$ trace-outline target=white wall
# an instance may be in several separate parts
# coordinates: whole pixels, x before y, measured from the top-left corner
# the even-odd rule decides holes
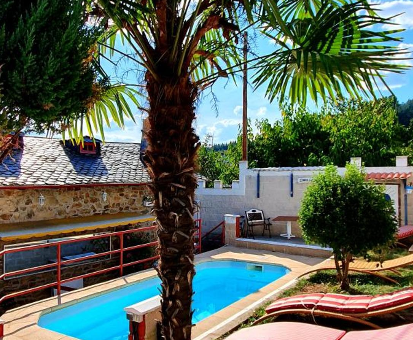
[[[245,215],[245,211],[254,208],[263,210],[266,217],[272,218],[281,215],[297,216],[303,194],[310,182],[303,182],[323,170],[323,167],[266,168],[262,169],[247,169],[247,162],[240,162],[240,179],[234,183],[232,188],[223,189],[221,184],[216,180],[215,188],[205,188],[205,181],[199,181],[199,186],[196,192],[196,199],[200,201],[201,207],[201,217],[203,221],[203,234],[224,220],[224,214],[230,214]],[[365,168],[366,172],[412,172],[413,168],[406,166]],[[386,182],[386,184],[400,184],[400,189],[400,209],[399,213],[402,226],[404,222],[404,188],[400,181]],[[286,223],[274,223],[275,227],[274,233],[278,233]],[[412,206],[412,198],[408,194],[409,209],[409,223],[411,218]],[[259,197],[257,197],[257,183],[258,173],[260,178]],[[293,184],[292,197],[290,192],[291,180],[291,173]],[[339,173],[343,174],[345,169],[339,167]],[[293,233],[297,231],[297,226],[293,224]]]

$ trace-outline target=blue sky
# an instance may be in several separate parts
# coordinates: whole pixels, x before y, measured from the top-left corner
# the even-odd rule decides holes
[[[195,127],[200,139],[204,140],[206,134],[214,135],[214,144],[228,142],[236,139],[242,118],[242,83],[241,79],[235,84],[224,79],[219,81],[202,95],[198,103],[196,112],[197,116]],[[406,30],[401,35],[404,39],[400,46],[413,51],[413,0],[407,0],[383,1],[373,1],[381,11],[379,15],[386,17],[405,12],[393,20]],[[253,122],[257,119],[267,118],[272,122],[280,118],[280,111],[277,102],[270,103],[265,97],[265,87],[260,88],[255,91],[249,86],[248,93],[248,116]],[[141,120],[141,114],[136,109],[136,124],[131,121],[127,122],[124,131],[113,125],[110,129],[105,129],[105,137],[106,141],[140,142],[142,125]],[[411,69],[404,74],[387,74],[386,79],[388,84],[401,103],[413,98],[413,70]],[[389,95],[388,91],[384,89],[382,95]],[[265,50],[271,46],[259,46]],[[413,61],[406,61],[408,65],[413,65]],[[413,57],[413,53],[410,53],[409,57]],[[214,95],[211,94],[211,89]]]

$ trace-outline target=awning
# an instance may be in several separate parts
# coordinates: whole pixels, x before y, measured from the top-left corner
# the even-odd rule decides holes
[[[411,177],[412,173],[408,172],[371,172],[373,173],[368,173],[366,177],[369,180],[397,180],[406,179],[410,177]]]
[[[122,226],[132,224],[149,221],[154,221],[156,217],[149,215],[138,215],[135,213],[120,213],[118,214],[96,215],[92,216],[63,219],[58,219],[43,221],[0,224],[0,240],[5,241],[28,240],[41,237],[45,239],[50,238],[57,235],[91,231],[92,232],[98,229],[106,229],[112,227]]]

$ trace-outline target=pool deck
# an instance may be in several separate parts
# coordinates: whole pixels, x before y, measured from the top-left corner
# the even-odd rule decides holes
[[[292,271],[281,278],[214,314],[195,325],[192,331],[192,340],[204,340],[215,339],[229,331],[252,315],[253,311],[268,301],[272,300],[284,289],[294,284],[296,278],[301,274],[307,271],[313,266],[325,260],[325,258],[308,257],[275,252],[241,248],[229,246],[225,246],[216,250],[204,253],[196,256],[196,263],[213,260],[239,260],[257,263],[284,265]],[[62,304],[58,305],[56,297],[47,299],[8,311],[1,317],[5,322],[5,333],[4,340],[76,340],[76,338],[64,335],[39,327],[37,323],[41,314],[75,303],[81,300],[105,293],[109,290],[116,289],[128,284],[155,276],[155,270],[151,269],[146,271],[134,274],[85,288],[65,294],[61,297]],[[125,323],[127,321],[125,312]]]

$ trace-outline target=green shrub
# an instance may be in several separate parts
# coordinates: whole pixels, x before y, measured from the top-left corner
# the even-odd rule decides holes
[[[305,192],[299,214],[301,226],[304,238],[307,242],[316,243],[333,249],[339,281],[342,289],[349,289],[348,273],[349,267],[353,255],[363,255],[368,251],[381,245],[385,245],[393,239],[397,229],[397,222],[392,204],[385,199],[384,186],[375,185],[372,181],[365,181],[365,173],[361,171],[354,165],[347,165],[344,176],[340,176],[334,166],[326,167],[325,172],[316,176]]]

